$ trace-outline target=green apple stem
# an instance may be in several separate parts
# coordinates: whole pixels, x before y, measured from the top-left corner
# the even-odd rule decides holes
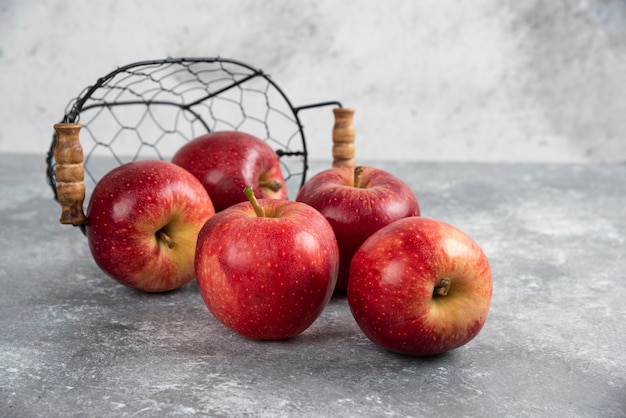
[[[363,167],[361,166],[357,166],[354,170],[354,187],[358,187],[357,188],[361,187],[360,183],[361,177],[361,175],[363,171]]]
[[[445,278],[440,278],[436,285],[435,286],[433,292],[433,296],[446,296],[448,293],[451,284],[451,280],[449,278],[443,277]]]
[[[174,248],[175,244],[175,243],[173,239],[162,229],[156,232],[156,234],[158,239],[166,243],[169,249]]]
[[[244,190],[244,193],[252,205],[254,209],[257,216],[258,217],[264,217],[266,216],[265,211],[258,201],[251,186],[247,186]]]
[[[283,186],[280,182],[273,180],[269,180],[267,181],[259,181],[259,186],[268,188],[274,192],[278,192]]]

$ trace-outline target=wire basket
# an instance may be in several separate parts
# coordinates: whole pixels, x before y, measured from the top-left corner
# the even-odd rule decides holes
[[[205,133],[223,130],[240,130],[265,140],[277,152],[286,182],[300,188],[306,180],[308,165],[308,155],[304,130],[299,117],[302,110],[332,105],[335,121],[333,128],[333,165],[352,165],[354,156],[354,129],[352,125],[353,110],[344,108],[339,101],[330,101],[298,106],[292,105],[287,96],[270,77],[260,70],[238,61],[219,58],[173,58],[137,62],[121,67],[101,78],[69,103],[61,123],[55,124],[55,130],[47,158],[47,180],[62,208],[61,223],[80,226],[84,233],[86,219],[83,208],[87,193],[103,175],[115,167],[131,161],[150,159],[168,160],[183,144]]]

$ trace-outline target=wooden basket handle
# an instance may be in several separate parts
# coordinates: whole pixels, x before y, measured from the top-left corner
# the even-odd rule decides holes
[[[353,117],[355,110],[351,108],[334,108],[335,123],[333,129],[333,147],[332,151],[333,157],[333,167],[346,166],[353,166],[355,155],[355,129],[353,125]]]
[[[85,197],[84,172],[83,161],[83,150],[79,138],[79,132],[82,126],[77,123],[62,123],[53,125],[57,136],[57,142],[54,152],[54,156],[56,164],[55,173],[58,199],[62,207],[62,212],[60,220],[61,224],[81,225],[86,223],[86,217],[83,211],[83,204]]]

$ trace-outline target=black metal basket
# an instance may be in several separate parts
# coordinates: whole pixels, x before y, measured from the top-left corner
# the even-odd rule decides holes
[[[274,148],[280,159],[286,181],[300,187],[306,180],[308,157],[305,135],[299,116],[301,110],[326,106],[343,107],[339,101],[330,101],[295,107],[274,81],[261,70],[238,61],[218,57],[214,58],[172,58],[137,62],[121,67],[99,79],[70,102],[62,119],[63,124],[81,124],[80,143],[82,149],[85,180],[93,186],[105,174],[117,165],[141,159],[168,159],[186,142],[205,133],[220,130],[238,130],[247,132],[264,140]],[[47,158],[47,178],[55,197],[59,201],[55,154],[59,137],[55,131]]]

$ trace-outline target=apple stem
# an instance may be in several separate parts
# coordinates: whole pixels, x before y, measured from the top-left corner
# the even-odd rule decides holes
[[[271,180],[267,181],[259,181],[259,186],[268,188],[274,192],[277,192],[282,189],[283,185],[279,182],[274,180]]]
[[[157,235],[158,239],[166,243],[168,247],[168,248],[172,249],[175,245],[174,241],[166,232],[161,229],[162,230],[157,231]]]
[[[354,187],[358,187],[357,188],[361,187],[360,185],[360,181],[361,175],[363,171],[363,167],[361,166],[357,166],[354,170]]]
[[[448,293],[451,284],[451,280],[449,278],[443,277],[445,278],[440,278],[436,285],[435,286],[433,292],[433,296],[446,296]]]
[[[266,216],[265,211],[258,201],[251,186],[247,186],[244,190],[244,193],[252,205],[254,209],[257,216],[258,217],[264,217]]]

